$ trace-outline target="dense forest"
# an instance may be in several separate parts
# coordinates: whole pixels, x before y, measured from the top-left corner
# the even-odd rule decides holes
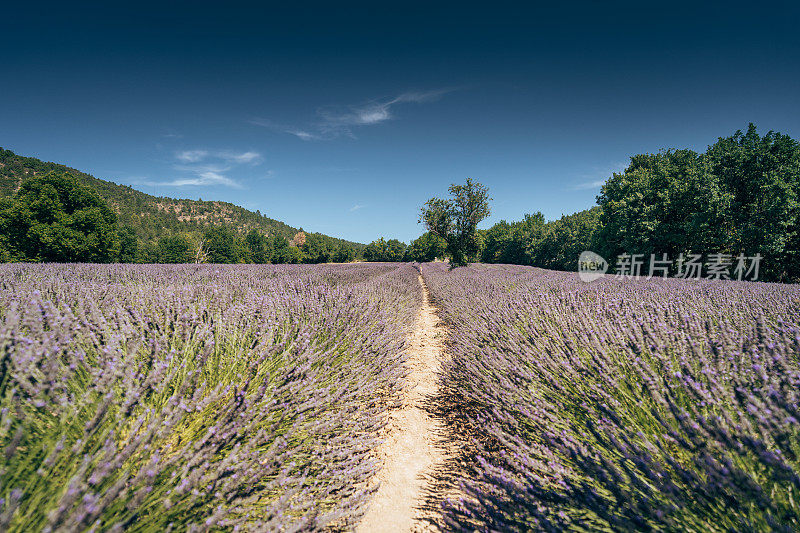
[[[110,252],[101,256],[82,255],[73,249],[66,255],[51,250],[39,258],[28,250],[23,253],[10,250],[7,242],[12,233],[10,227],[0,239],[0,257],[4,260],[79,260],[135,262],[188,262],[217,259],[221,262],[310,262],[347,261],[362,255],[364,245],[320,234],[307,232],[227,202],[180,199],[152,196],[129,187],[102,180],[68,166],[17,155],[11,151],[0,148],[0,212],[5,212],[5,223],[7,227],[10,203],[26,182],[51,174],[65,176],[76,191],[86,188],[92,191],[108,205],[114,214],[118,241],[109,245]],[[50,238],[56,238],[53,228],[49,228]],[[59,238],[73,238],[62,231]]]

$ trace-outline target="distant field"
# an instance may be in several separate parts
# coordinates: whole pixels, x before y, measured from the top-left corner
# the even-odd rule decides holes
[[[427,501],[437,528],[449,531],[797,531],[800,523],[800,286],[744,282],[604,279],[587,285],[572,274],[525,267],[481,264],[449,271],[446,264],[358,264],[334,265],[0,265],[0,449],[5,456],[0,476],[0,531],[231,531],[353,530],[376,494],[375,477],[383,466],[377,451],[390,416],[404,403],[407,349],[428,293],[447,331],[438,391],[424,406],[445,428],[447,448],[458,452],[434,470]]]

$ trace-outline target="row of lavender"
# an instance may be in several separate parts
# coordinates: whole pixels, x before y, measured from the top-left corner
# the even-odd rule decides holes
[[[370,454],[388,408],[398,400],[402,346],[421,300],[415,270],[409,266],[375,264],[339,266],[177,266],[3,265],[0,270],[0,453],[4,453],[0,476],[0,531],[115,530],[148,531],[230,529],[290,531],[352,526],[363,511],[369,492],[367,481],[378,466]]]
[[[800,531],[800,286],[737,282],[662,280],[643,281],[606,279],[590,284],[580,283],[575,275],[521,267],[479,265],[449,272],[441,265],[424,265],[421,270],[450,330],[450,360],[442,373],[442,414],[448,417],[455,435],[468,441],[459,474],[463,500],[445,502],[444,511],[448,526],[458,530],[773,531]]]

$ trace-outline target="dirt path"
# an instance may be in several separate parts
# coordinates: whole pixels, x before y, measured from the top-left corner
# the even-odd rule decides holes
[[[425,476],[444,462],[445,456],[443,449],[442,426],[439,421],[430,417],[424,408],[425,399],[434,396],[437,391],[436,375],[443,355],[444,330],[430,301],[429,292],[423,278],[418,276],[423,293],[423,304],[417,316],[415,325],[411,336],[406,363],[408,370],[401,407],[390,413],[386,440],[377,452],[385,460],[384,469],[377,475],[380,486],[356,531],[360,533],[386,532],[434,531],[430,525],[424,521],[425,512],[418,508],[423,502],[428,481]]]

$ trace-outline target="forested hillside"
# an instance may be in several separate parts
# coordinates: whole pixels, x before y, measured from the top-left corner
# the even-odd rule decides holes
[[[116,213],[121,236],[124,242],[127,236],[135,236],[139,259],[143,261],[155,261],[158,248],[170,245],[170,239],[179,237],[200,239],[211,228],[224,228],[237,235],[243,242],[245,235],[254,230],[262,237],[283,238],[296,245],[301,241],[315,247],[309,262],[322,262],[328,255],[332,258],[336,250],[347,249],[344,257],[361,253],[364,245],[320,234],[306,233],[300,228],[295,228],[276,220],[227,202],[183,199],[153,196],[127,186],[96,178],[88,174],[64,165],[18,155],[11,151],[0,148],[0,200],[11,197],[27,179],[53,172],[71,174],[82,184],[96,191]],[[302,254],[297,257],[295,262],[303,259]]]

